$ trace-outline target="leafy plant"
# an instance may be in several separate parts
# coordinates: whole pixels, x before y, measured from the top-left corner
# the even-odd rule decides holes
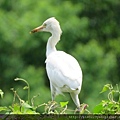
[[[33,96],[31,100],[30,97],[30,88],[29,84],[26,80],[19,78],[18,78],[14,80],[17,81],[21,81],[27,84],[27,85],[23,87],[24,90],[28,89],[28,100],[26,101],[22,99],[21,98],[18,93],[14,88],[11,88],[12,91],[14,95],[13,100],[13,101],[12,105],[8,106],[1,106],[0,109],[0,113],[9,114],[65,114],[74,113],[78,113],[77,108],[76,110],[68,109],[67,104],[68,106],[69,101],[62,102],[58,103],[54,101],[48,101],[47,103],[43,103],[38,105],[35,105],[35,103],[34,99],[40,95]],[[116,88],[112,88],[114,87],[110,84],[105,84],[103,88],[101,92],[100,92],[101,94],[108,91],[108,95],[106,100],[102,100],[99,104],[94,107],[93,113],[96,114],[120,114],[120,91],[117,83]],[[81,110],[79,114],[83,114],[88,113],[86,114],[91,114],[91,112],[85,108],[89,107],[88,106],[88,105],[83,103],[82,105],[81,103]],[[3,97],[4,92],[0,89],[1,100]],[[44,109],[44,112],[38,112],[38,109]]]
[[[103,92],[109,91],[107,98],[107,100],[103,100],[95,107],[93,112],[95,113],[104,114],[120,114],[120,91],[117,83],[116,88],[115,90],[111,84],[107,84],[105,85],[104,86],[101,92],[99,93],[105,93]],[[115,98],[116,96],[116,100]]]
[[[52,101],[48,101],[48,103],[44,103],[39,105],[35,105],[34,103],[34,99],[40,95],[33,96],[30,102],[30,88],[29,83],[25,80],[21,78],[16,78],[15,81],[21,81],[27,84],[27,86],[24,86],[23,89],[26,90],[27,88],[28,92],[28,100],[26,101],[22,99],[21,98],[17,92],[14,88],[11,88],[11,89],[14,94],[13,101],[12,105],[8,106],[9,107],[5,106],[3,107],[2,105],[0,108],[0,113],[9,114],[39,114],[41,113],[37,112],[37,109],[42,108],[40,107],[44,106],[44,112],[41,114],[59,114],[72,113],[76,113],[76,110],[71,110],[67,108],[68,103],[70,102],[66,101],[68,102],[60,102],[60,104],[56,103],[58,102]],[[86,108],[88,106],[85,104],[81,104],[81,112],[79,113],[83,113],[87,111],[88,112]],[[1,98],[3,97],[3,92],[4,91],[0,90]]]

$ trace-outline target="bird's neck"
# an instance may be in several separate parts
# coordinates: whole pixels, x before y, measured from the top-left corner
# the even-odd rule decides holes
[[[53,32],[52,35],[48,40],[47,44],[46,57],[51,53],[55,51],[56,51],[56,45],[60,39],[60,34],[57,34],[57,32]]]

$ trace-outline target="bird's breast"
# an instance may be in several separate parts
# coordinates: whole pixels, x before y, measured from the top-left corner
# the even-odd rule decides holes
[[[56,52],[51,53],[47,58],[45,62],[46,62],[46,68],[47,74],[49,78],[49,79],[54,85],[55,86],[62,88],[61,87],[65,88],[64,89],[64,91],[68,90],[67,87],[71,90],[75,89],[74,90],[78,88],[79,87],[81,87],[82,81],[82,72],[80,67],[78,63],[75,58],[70,55],[65,53],[65,52],[60,51],[56,51]],[[68,86],[66,87],[63,86]]]

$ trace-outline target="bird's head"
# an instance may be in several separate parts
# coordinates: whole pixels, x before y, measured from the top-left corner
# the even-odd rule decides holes
[[[51,33],[56,32],[60,34],[62,33],[62,31],[60,27],[59,22],[53,17],[50,18],[45,21],[44,21],[42,25],[32,30],[30,33],[35,33],[36,32],[43,31],[50,32]]]

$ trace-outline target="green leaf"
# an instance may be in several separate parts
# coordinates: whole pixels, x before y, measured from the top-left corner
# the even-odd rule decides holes
[[[112,89],[111,94],[114,95],[116,91],[114,89],[113,91]]]
[[[25,102],[23,104],[22,102],[22,107],[27,108],[32,108],[32,106],[31,106]]]
[[[13,112],[18,111],[20,111],[20,105],[17,103],[13,104],[12,106],[8,106],[12,109]]]
[[[0,89],[0,94],[2,99],[3,97],[4,92]]]
[[[104,109],[103,108],[102,104],[99,104],[96,106],[95,107],[93,110],[94,113],[102,113],[100,112]]]
[[[28,86],[24,86],[25,87],[22,89],[26,90],[24,89],[29,89],[29,87]]]
[[[69,101],[65,102],[60,102],[60,106],[63,107],[67,105]]]
[[[109,90],[110,86],[110,84],[106,84],[106,86],[105,84],[101,92],[99,93],[107,92],[105,91]]]
[[[0,107],[0,111],[7,111],[8,109],[6,106],[4,107]]]

